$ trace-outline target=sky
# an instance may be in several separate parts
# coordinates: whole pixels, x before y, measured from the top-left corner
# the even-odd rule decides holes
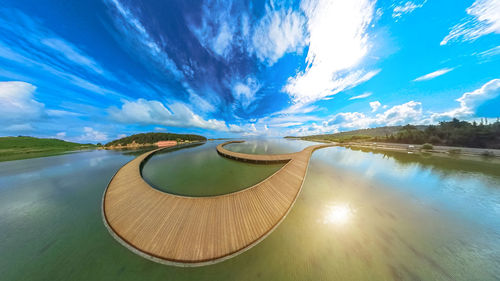
[[[55,138],[84,143],[106,142],[131,134],[145,132],[195,133],[210,137],[272,137],[332,133],[355,129],[408,124],[434,124],[454,118],[472,121],[487,118],[492,121],[500,116],[500,0],[479,0],[475,1],[441,0],[383,1],[363,0],[243,1],[148,1],[112,0],[62,1],[0,0],[0,136],[24,135]]]

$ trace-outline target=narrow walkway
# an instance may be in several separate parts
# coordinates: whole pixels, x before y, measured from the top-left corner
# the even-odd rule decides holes
[[[111,180],[103,196],[103,216],[105,224],[112,235],[122,244],[136,253],[157,262],[181,266],[198,266],[215,263],[232,257],[252,247],[266,237],[287,215],[301,190],[311,154],[315,150],[333,145],[313,145],[297,153],[273,155],[259,155],[238,153],[227,150],[223,147],[231,141],[217,146],[218,153],[225,157],[242,161],[270,163],[275,162],[287,162],[280,170],[261,182],[244,190],[224,195],[208,197],[193,197],[179,196],[165,193],[151,187],[141,176],[142,165],[147,159],[162,148],[142,154],[122,167]]]

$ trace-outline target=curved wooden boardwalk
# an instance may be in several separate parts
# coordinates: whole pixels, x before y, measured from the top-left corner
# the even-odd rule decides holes
[[[259,155],[238,153],[227,150],[223,146],[232,142],[227,142],[216,147],[220,155],[237,160],[268,163],[275,162],[287,162],[280,170],[258,184],[240,191],[224,195],[208,197],[193,197],[179,196],[165,193],[151,187],[141,176],[141,169],[144,162],[159,149],[142,154],[122,167],[111,180],[103,196],[103,216],[105,224],[112,235],[121,243],[134,252],[157,262],[182,266],[199,266],[224,260],[245,251],[265,238],[287,215],[294,203],[301,189],[312,151],[332,145],[317,145],[308,147],[297,153],[274,155]]]

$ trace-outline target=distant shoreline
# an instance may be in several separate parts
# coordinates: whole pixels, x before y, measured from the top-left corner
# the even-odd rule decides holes
[[[98,149],[109,150],[117,150],[136,149],[150,147],[161,147],[156,144],[158,143],[148,143],[140,144],[135,142],[125,145],[121,145],[103,146],[98,148]],[[171,147],[177,146],[185,144],[197,143],[201,141],[182,141],[178,142],[175,146],[169,146]]]
[[[457,157],[463,156],[466,157],[470,157],[474,159],[493,159],[500,162],[500,149],[474,148],[468,147],[446,146],[434,146],[430,149],[426,149],[422,147],[424,145],[378,142],[346,142],[344,143],[337,143],[338,146],[345,147],[362,148],[375,150],[405,152],[411,154],[431,154],[436,156]],[[330,141],[309,139],[308,141],[326,143],[330,143]]]

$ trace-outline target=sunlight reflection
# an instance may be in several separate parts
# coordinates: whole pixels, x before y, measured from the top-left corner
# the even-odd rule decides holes
[[[343,203],[335,203],[337,204],[329,205],[328,204],[327,209],[323,222],[325,224],[327,224],[344,225],[350,222],[355,212],[355,211],[349,204]]]

